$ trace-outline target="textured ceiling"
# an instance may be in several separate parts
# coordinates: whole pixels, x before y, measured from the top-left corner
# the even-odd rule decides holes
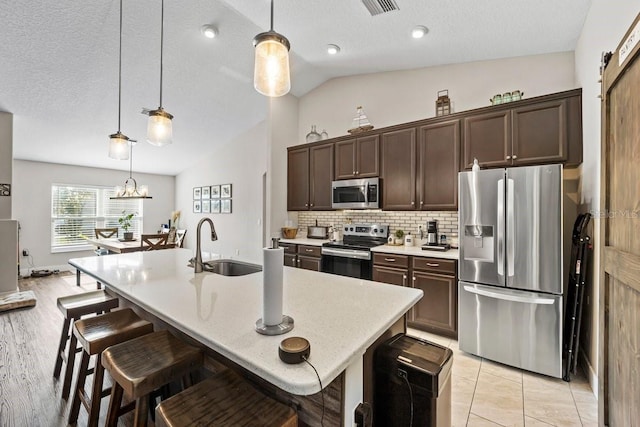
[[[574,50],[591,0],[396,0],[400,10],[372,17],[359,0],[275,0],[275,30],[287,36],[291,43],[292,94],[300,96],[333,77],[497,58]],[[91,1],[65,0],[50,2],[0,0],[0,110],[14,113],[14,158],[119,169],[128,169],[128,163],[107,158],[107,137],[117,129],[118,0]],[[268,101],[252,88],[253,57],[252,36],[269,28],[269,0],[165,0],[165,54],[163,106],[174,115],[174,144],[160,149],[141,142],[134,149],[133,171],[176,175],[207,153],[266,118]],[[132,138],[144,140],[147,118],[140,113],[141,107],[157,108],[159,100],[159,42],[160,0],[124,0],[122,132]],[[201,36],[200,27],[207,22],[219,27],[219,36],[212,41]],[[422,40],[410,39],[409,32],[414,25],[428,26],[429,32]],[[342,50],[338,56],[326,55],[326,44],[338,44]]]

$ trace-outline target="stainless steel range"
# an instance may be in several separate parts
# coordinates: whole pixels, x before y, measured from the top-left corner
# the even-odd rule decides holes
[[[388,225],[368,224],[347,224],[342,227],[343,239],[342,241],[324,243],[322,248],[321,271],[334,274],[371,280],[372,276],[372,259],[371,248],[382,245],[386,242],[388,235],[389,229]]]

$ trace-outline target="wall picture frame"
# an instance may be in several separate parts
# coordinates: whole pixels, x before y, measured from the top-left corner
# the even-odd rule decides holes
[[[211,187],[210,198],[212,199],[216,198],[220,198],[220,185],[214,185],[212,186]]]
[[[224,184],[220,186],[221,188],[221,198],[231,198],[232,196],[232,184]]]
[[[201,212],[204,213],[210,213],[210,200],[202,200],[201,203]]]
[[[221,203],[220,205],[221,209],[221,213],[232,213],[232,200],[230,199],[221,199]]]
[[[202,187],[194,187],[193,190],[193,200],[199,200],[201,199],[201,195]],[[195,204],[194,205],[195,207]]]
[[[210,194],[211,187],[209,186],[203,186],[201,192],[201,199],[210,199]]]
[[[194,200],[193,203],[193,212],[196,213],[201,213],[201,200]]]
[[[213,213],[220,213],[221,211],[221,200],[219,199],[214,199],[210,200],[210,212]]]

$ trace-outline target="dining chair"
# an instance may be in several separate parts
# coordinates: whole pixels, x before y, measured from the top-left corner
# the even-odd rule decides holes
[[[185,229],[177,229],[176,232],[175,243],[175,247],[182,248],[184,247],[184,240],[187,230]]]
[[[141,234],[141,246],[145,251],[154,250],[166,249],[175,246],[167,244],[168,238],[168,233],[160,233],[158,234]]]
[[[96,239],[118,237],[118,227],[114,228],[95,228],[94,231],[95,237]],[[96,255],[106,255],[112,253],[108,249],[97,246],[95,251]]]

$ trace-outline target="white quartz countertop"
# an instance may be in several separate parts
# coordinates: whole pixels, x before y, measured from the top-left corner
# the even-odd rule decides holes
[[[418,256],[436,258],[457,260],[459,257],[459,249],[452,249],[443,252],[430,250],[424,250],[419,246],[395,246],[383,245],[372,248],[372,252],[376,252],[414,256]]]
[[[278,240],[282,243],[297,244],[302,245],[317,246],[321,246],[325,243],[329,242],[331,240],[325,239],[312,239],[304,237],[305,238],[283,239]]]
[[[262,272],[243,276],[229,277],[207,272],[195,274],[186,264],[193,254],[189,249],[169,249],[165,250],[70,259],[69,264],[90,275],[137,305],[245,368],[284,390],[293,394],[308,395],[320,391],[317,379],[312,369],[306,364],[287,365],[278,358],[278,347],[281,340],[291,336],[302,336],[309,340],[311,347],[310,361],[317,369],[323,385],[327,385],[351,364],[360,359],[368,347],[415,304],[424,295],[421,290],[293,268],[284,267],[284,294],[283,313],[294,318],[294,330],[281,336],[263,336],[254,331],[256,320],[262,317]]]

